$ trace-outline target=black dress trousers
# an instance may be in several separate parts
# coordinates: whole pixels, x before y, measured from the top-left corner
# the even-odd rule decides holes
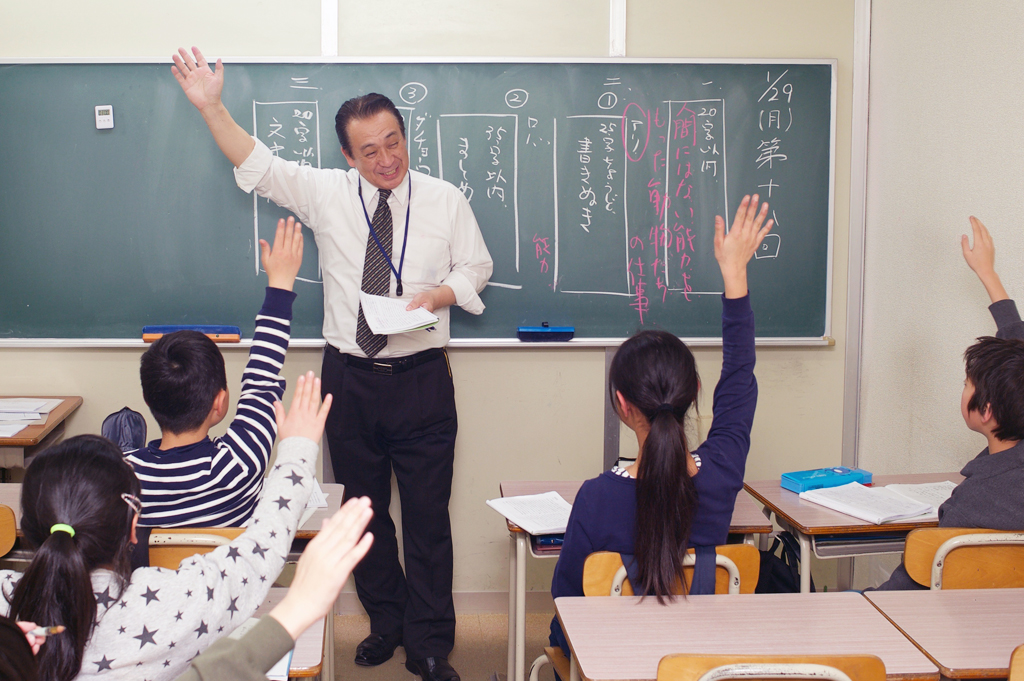
[[[388,361],[347,357],[328,344],[325,351],[321,378],[323,394],[334,395],[326,429],[336,482],[345,484],[345,498],[364,496],[371,498],[374,515],[368,529],[375,538],[369,553],[354,570],[357,593],[371,620],[371,632],[385,635],[403,631],[403,643],[408,658],[447,657],[454,645],[455,615],[452,596],[453,552],[449,511],[457,422],[453,383],[447,356],[443,351],[427,351],[413,358],[431,358],[407,369],[399,363],[389,374]],[[401,501],[405,573],[400,566],[395,526],[389,512],[392,470],[397,480]]]

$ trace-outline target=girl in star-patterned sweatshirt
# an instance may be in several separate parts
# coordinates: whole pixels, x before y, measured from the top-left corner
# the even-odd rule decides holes
[[[67,626],[65,633],[49,638],[39,653],[40,677],[60,681],[94,678],[160,681],[173,679],[186,669],[191,659],[249,618],[264,599],[281,570],[312,485],[320,438],[331,397],[318,409],[319,381],[310,374],[298,380],[295,399],[287,416],[279,402],[276,406],[280,440],[276,464],[265,481],[262,495],[246,532],[229,544],[183,561],[178,571],[145,567],[129,573],[129,556],[141,507],[139,481],[117,447],[100,436],[76,436],[36,456],[26,472],[22,497],[22,531],[37,553],[24,574],[0,570],[0,613],[18,620]]]

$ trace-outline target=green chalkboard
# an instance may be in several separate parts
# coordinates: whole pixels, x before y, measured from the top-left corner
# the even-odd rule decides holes
[[[488,309],[479,318],[454,310],[451,335],[458,338],[511,338],[519,325],[573,325],[579,338],[625,338],[640,327],[664,328],[684,337],[719,337],[722,283],[713,256],[713,215],[733,213],[743,194],[756,191],[769,198],[777,226],[749,268],[759,336],[795,339],[826,336],[830,295],[835,65],[833,61],[791,63],[689,63],[604,61],[588,63],[228,63],[224,100],[235,119],[288,159],[323,167],[344,167],[332,120],[343,100],[374,90],[390,95],[405,115],[412,167],[455,183],[469,198],[495,262],[492,284],[482,294]],[[259,273],[256,238],[268,234],[283,211],[236,188],[231,169],[170,73],[168,63],[50,64],[0,64],[0,338],[138,338],[144,324],[236,324],[250,334],[265,280]],[[294,337],[320,339],[323,303],[317,250],[309,246],[297,288]],[[95,106],[113,105],[114,129],[96,130]]]

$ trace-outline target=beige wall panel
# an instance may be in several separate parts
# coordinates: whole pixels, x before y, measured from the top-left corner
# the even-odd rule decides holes
[[[74,58],[143,57],[170,62],[170,55],[180,46],[198,45],[209,56],[316,56],[320,54],[320,2],[316,0],[183,0],[171,3],[148,0],[121,0],[97,2],[66,0],[35,0],[31,2],[0,0],[0,58]]]
[[[599,57],[608,55],[608,5],[606,0],[506,0],[483,2],[476,0],[377,0],[370,12],[366,3],[359,0],[339,0],[339,54],[345,56],[558,56]]]
[[[951,1],[875,2],[872,19],[871,107],[860,448],[862,465],[878,473],[958,470],[985,446],[984,438],[966,429],[958,407],[964,377],[962,353],[975,337],[995,333],[985,292],[962,258],[959,236],[970,231],[968,215],[975,214],[989,226],[997,247],[997,267],[1011,296],[1024,296],[1024,232],[1021,227],[1024,149],[1019,132],[1024,108],[1024,56],[1020,49],[1024,35],[1024,5],[1013,0],[963,3]]]

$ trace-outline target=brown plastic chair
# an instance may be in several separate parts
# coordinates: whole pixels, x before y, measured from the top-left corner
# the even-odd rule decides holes
[[[835,681],[886,681],[884,662],[875,655],[715,655],[676,654],[666,656],[660,660],[657,676],[658,681],[721,681],[725,679],[776,678],[795,679],[831,679]]]
[[[913,580],[934,590],[941,589],[1015,588],[1024,587],[1024,533],[999,531],[973,528],[926,528],[912,531],[907,537],[905,548],[904,563],[908,573]]]
[[[5,505],[0,505],[0,556],[6,555],[13,547],[16,540],[17,528],[14,511],[9,507]]]
[[[1011,653],[1008,681],[1024,681],[1024,645],[1020,645]]]
[[[154,530],[149,539],[149,558],[151,567],[161,567],[177,570],[182,561],[194,555],[207,553],[222,545],[228,544],[243,533],[246,528],[161,528]]]
[[[716,594],[739,593],[753,593],[759,577],[760,553],[757,548],[748,544],[729,544],[716,546]],[[628,581],[620,554],[612,552],[597,552],[589,555],[584,565],[583,586],[585,596],[602,596],[635,595]],[[695,552],[691,549],[684,560],[684,576],[688,588],[692,578]]]

